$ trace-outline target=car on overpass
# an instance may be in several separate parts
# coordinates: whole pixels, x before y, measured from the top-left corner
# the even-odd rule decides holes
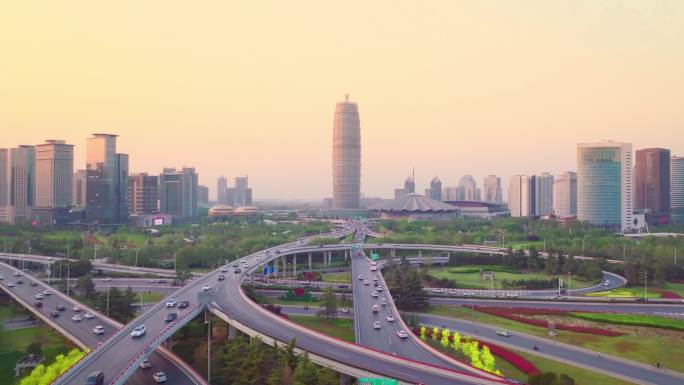
[[[146,329],[145,325],[139,325],[135,327],[131,333],[131,337],[136,338],[138,338],[144,336],[146,333]]]

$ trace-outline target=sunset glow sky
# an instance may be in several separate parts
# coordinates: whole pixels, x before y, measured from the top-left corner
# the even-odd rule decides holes
[[[633,143],[634,148],[667,147],[675,154],[684,155],[684,1],[635,0],[439,1],[108,1],[4,1],[0,8],[0,147],[35,144],[47,139],[64,139],[75,146],[77,169],[85,166],[85,138],[96,131],[119,134],[119,152],[130,153],[131,171],[158,173],[165,166],[195,166],[214,197],[217,176],[249,175],[255,198],[288,198],[318,199],[331,194],[331,143],[334,106],[347,93],[359,105],[362,133],[362,191],[368,196],[390,197],[415,165],[418,192],[437,174],[445,186],[456,185],[462,174],[472,174],[481,186],[483,176],[492,173],[502,176],[505,187],[511,174],[574,171],[577,142],[611,139]]]

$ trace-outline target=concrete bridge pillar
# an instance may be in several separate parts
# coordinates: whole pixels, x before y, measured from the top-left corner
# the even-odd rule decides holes
[[[391,249],[390,251],[392,259],[396,258],[396,249]]]
[[[278,260],[277,258],[273,260],[274,274],[274,278],[277,277],[278,271]]]
[[[287,256],[283,256],[282,261],[283,270],[282,275],[284,278],[287,274]]]
[[[310,251],[308,254],[308,269],[311,270],[312,270],[312,254]]]
[[[297,274],[297,254],[294,254],[293,257],[293,274],[296,278]]]
[[[235,340],[236,338],[237,333],[235,332],[237,331],[235,327],[229,324],[228,325],[228,340]]]
[[[348,375],[341,373],[340,374],[340,385],[351,385],[352,383],[352,377],[351,377]]]
[[[418,250],[418,258],[422,258],[422,250]]]

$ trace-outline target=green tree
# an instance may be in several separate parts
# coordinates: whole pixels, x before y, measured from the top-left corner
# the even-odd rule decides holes
[[[88,298],[93,298],[96,294],[95,285],[90,274],[79,277],[74,288],[79,291],[81,296]]]
[[[293,373],[293,385],[318,385],[318,372],[316,366],[309,360],[308,355],[305,354],[299,361]]]
[[[323,292],[323,294],[321,297],[321,302],[320,306],[322,310],[318,312],[318,315],[323,316],[328,319],[335,319],[337,316],[337,300],[336,296],[331,287],[327,287]]]
[[[41,355],[42,353],[42,347],[40,343],[36,342],[31,342],[26,348],[26,354]]]

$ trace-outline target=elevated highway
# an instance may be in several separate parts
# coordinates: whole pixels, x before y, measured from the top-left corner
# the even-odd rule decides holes
[[[450,384],[500,384],[502,380],[493,380],[396,356],[332,338],[301,327],[265,310],[247,298],[241,288],[241,281],[261,264],[279,257],[283,252],[295,250],[303,244],[299,241],[273,248],[241,258],[243,270],[237,274],[230,270],[225,274],[217,270],[209,273],[176,292],[173,298],[190,301],[191,305],[187,310],[181,313],[178,320],[170,325],[164,324],[163,319],[168,310],[164,309],[162,304],[153,307],[114,335],[61,377],[55,384],[78,384],[93,370],[103,370],[108,384],[123,384],[126,378],[135,372],[134,368],[175,329],[180,327],[202,309],[207,308],[237,328],[249,334],[262,337],[265,342],[286,344],[295,338],[298,348],[309,353],[313,361],[351,376],[359,376],[371,374],[393,377],[405,383]],[[133,328],[145,323],[148,334],[134,341],[128,335]],[[331,235],[343,237],[353,232],[353,227],[347,227]],[[227,278],[223,281],[216,281],[220,273]],[[202,288],[205,284],[211,287],[206,293]],[[115,355],[119,358],[115,361],[106,358]]]

